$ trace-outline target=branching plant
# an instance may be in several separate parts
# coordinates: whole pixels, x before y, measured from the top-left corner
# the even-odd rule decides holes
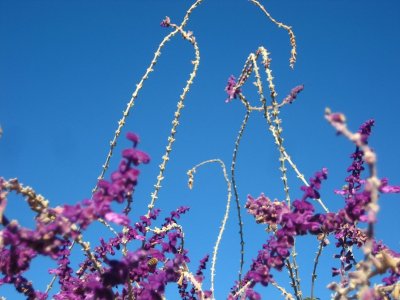
[[[400,193],[400,186],[390,186],[387,179],[378,177],[376,154],[367,143],[375,121],[367,120],[356,133],[347,128],[345,115],[326,109],[325,118],[339,134],[348,139],[355,147],[345,186],[336,192],[344,198],[344,207],[335,212],[329,211],[320,194],[321,186],[328,176],[328,170],[323,168],[307,181],[294,162],[284,142],[283,124],[280,113],[288,104],[292,104],[304,88],[302,84],[293,88],[285,98],[279,100],[275,87],[270,54],[264,45],[248,56],[238,77],[230,76],[226,87],[227,97],[226,102],[239,102],[244,105],[245,113],[235,140],[229,175],[222,159],[209,159],[188,170],[189,188],[193,188],[195,172],[206,164],[217,163],[221,166],[227,189],[226,207],[211,258],[210,287],[205,287],[205,272],[209,258],[208,254],[200,261],[196,270],[189,270],[189,250],[185,248],[184,228],[178,221],[190,208],[182,206],[170,213],[158,228],[154,225],[160,214],[156,205],[176,138],[185,102],[200,65],[200,51],[195,36],[186,27],[193,12],[203,0],[197,0],[187,11],[181,23],[175,25],[168,16],[161,22],[161,26],[171,30],[160,43],[151,62],[134,90],[110,143],[110,147],[91,198],[72,205],[51,207],[49,201],[15,179],[0,178],[0,220],[2,227],[0,235],[0,285],[10,284],[27,299],[48,299],[52,291],[55,299],[166,299],[166,285],[175,284],[182,299],[215,299],[217,259],[229,216],[232,194],[234,198],[239,230],[239,273],[237,278],[231,278],[232,288],[226,299],[261,299],[259,286],[271,286],[279,291],[284,299],[315,300],[319,258],[329,243],[328,237],[335,238],[340,268],[333,268],[333,275],[339,275],[340,281],[329,284],[333,299],[400,299],[400,255],[375,239],[374,230],[379,208],[379,195],[383,193]],[[147,213],[134,223],[128,215],[133,209],[133,194],[139,179],[139,166],[150,162],[150,156],[138,149],[139,137],[133,133],[126,134],[133,147],[124,150],[118,168],[105,180],[106,173],[122,130],[144,84],[155,68],[164,46],[178,34],[193,47],[192,69],[180,95],[154,187],[149,200]],[[246,127],[253,113],[261,113],[265,120],[266,130],[277,146],[284,199],[272,200],[263,194],[255,198],[249,196],[244,204],[240,196],[236,171],[242,138],[246,135]],[[310,280],[311,290],[307,292],[301,284],[299,263],[296,259],[296,240],[304,235],[315,236],[317,249]],[[243,219],[244,207],[267,232],[261,249],[248,266],[245,260],[245,230]],[[57,266],[48,272],[54,276],[45,291],[37,291],[25,275],[36,256],[46,256],[55,261]],[[21,195],[35,214],[35,229],[24,228],[16,221],[7,218],[7,202],[11,193]],[[294,68],[297,55],[295,35],[291,27],[278,21],[256,0],[251,0],[272,23],[288,32],[290,47],[289,67]],[[99,222],[114,235],[106,241],[102,237],[94,248],[83,239],[83,232],[94,222]],[[300,199],[293,199],[289,185],[288,172],[293,172],[299,180],[303,194]],[[72,269],[70,258],[74,247],[80,247],[86,254],[77,271]],[[274,271],[288,270],[290,285],[289,289],[274,278]],[[258,99],[249,99],[247,81],[254,76]],[[113,211],[112,203],[124,203],[125,209],[121,212]],[[357,249],[363,250],[363,257],[356,259]],[[59,284],[59,291],[53,291],[56,280]]]

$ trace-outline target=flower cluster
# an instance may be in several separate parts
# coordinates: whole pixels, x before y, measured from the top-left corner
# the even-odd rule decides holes
[[[304,85],[299,85],[295,87],[291,90],[291,91],[288,96],[284,98],[283,103],[285,103],[292,104],[293,102],[297,97],[300,92],[304,89]]]
[[[133,133],[126,134],[133,147],[122,151],[122,160],[108,180],[100,179],[90,198],[76,204],[50,208],[48,201],[28,187],[24,187],[15,179],[6,180],[0,177],[0,221],[2,228],[0,235],[0,285],[10,284],[27,299],[44,300],[50,297],[57,300],[99,299],[112,300],[136,299],[141,300],[164,300],[167,285],[174,284],[183,300],[200,300],[215,299],[214,290],[215,264],[219,246],[228,216],[233,186],[238,212],[241,255],[239,278],[228,297],[231,300],[245,299],[258,300],[262,297],[255,289],[256,285],[275,285],[288,300],[295,298],[275,281],[272,271],[288,268],[296,300],[314,300],[314,282],[317,276],[316,269],[322,249],[329,244],[328,235],[334,236],[338,252],[335,256],[341,266],[332,267],[332,276],[340,275],[340,283],[333,282],[327,287],[335,292],[334,299],[400,299],[400,255],[374,239],[374,227],[378,210],[379,193],[400,193],[400,186],[391,186],[386,178],[379,179],[375,168],[377,156],[367,143],[375,121],[367,120],[354,135],[347,127],[345,115],[327,110],[325,117],[334,128],[357,146],[351,156],[352,162],[348,169],[344,187],[334,192],[344,198],[344,207],[335,212],[329,212],[321,200],[321,187],[329,172],[324,168],[306,182],[286,151],[283,143],[280,108],[295,101],[305,85],[297,85],[278,105],[268,51],[262,46],[249,56],[238,80],[231,74],[225,88],[228,102],[239,97],[246,107],[246,114],[236,141],[229,179],[223,162],[219,159],[205,161],[189,171],[189,188],[193,186],[193,174],[198,166],[209,162],[220,161],[229,190],[226,211],[214,250],[211,269],[211,290],[205,290],[203,286],[209,255],[200,260],[197,270],[192,273],[189,268],[190,259],[185,245],[183,228],[178,222],[181,217],[189,211],[188,207],[182,206],[171,212],[163,221],[159,221],[160,210],[154,207],[175,137],[183,102],[196,75],[200,58],[199,49],[191,31],[184,30],[192,12],[203,0],[197,0],[188,10],[180,25],[173,24],[167,15],[159,25],[176,29],[164,38],[136,89],[118,125],[101,177],[106,170],[118,137],[143,83],[154,68],[165,44],[178,32],[194,46],[195,56],[192,71],[178,103],[168,143],[147,214],[140,216],[135,224],[128,216],[140,173],[137,167],[150,162],[150,156],[138,149],[139,137]],[[267,226],[268,237],[243,277],[244,243],[240,204],[234,176],[237,152],[250,112],[263,112],[280,154],[281,171],[288,202],[273,200],[262,194],[257,198],[248,196],[245,207],[258,224]],[[320,242],[313,270],[311,297],[303,297],[293,249],[296,237],[313,234]],[[48,272],[54,276],[46,292],[37,291],[25,276],[33,260],[40,255],[50,258],[58,265]],[[23,195],[32,211],[37,213],[34,229],[23,228],[16,220],[9,220],[6,215],[8,193]],[[83,232],[96,220],[105,225],[114,235],[107,239],[101,237],[97,246],[92,250],[89,243],[83,241]],[[306,185],[301,186],[302,197],[290,202],[285,163],[287,161]],[[251,107],[240,89],[254,71],[255,83],[263,106]],[[292,68],[296,58],[296,40],[291,27],[275,20],[257,0],[252,0],[274,24],[288,31],[291,47],[290,65]],[[257,61],[261,56],[273,105],[267,104]],[[70,259],[74,246],[82,248],[86,256],[75,272]],[[363,248],[364,258],[356,262],[354,248]],[[371,287],[371,278],[381,274],[382,284]],[[54,296],[49,293],[55,280],[59,282],[59,291]],[[313,204],[315,199],[326,211],[319,214]],[[126,204],[121,213],[113,211],[114,204]],[[120,232],[113,228],[110,223],[119,224]],[[363,175],[367,164],[370,171],[368,176]]]
[[[245,295],[250,299],[260,299],[260,295],[252,289],[258,282],[265,286],[274,280],[270,270],[274,269],[281,271],[284,266],[286,260],[290,254],[290,250],[293,246],[295,236],[309,233],[316,234],[321,232],[321,226],[314,214],[314,206],[306,199],[318,199],[319,195],[318,191],[321,185],[321,181],[327,178],[327,169],[321,171],[316,173],[314,177],[310,179],[310,185],[301,187],[304,192],[302,199],[294,201],[291,210],[286,203],[271,200],[263,195],[256,199],[249,197],[246,203],[246,207],[249,213],[255,217],[257,222],[269,225],[275,231],[275,235],[270,237],[267,242],[263,245],[256,258],[253,262],[249,271],[244,278],[244,283],[250,283]],[[232,290],[235,292],[239,289],[239,285]]]
[[[93,197],[75,205],[67,205],[43,211],[36,221],[36,229],[32,230],[22,227],[15,221],[5,222],[6,192],[1,191],[1,216],[4,227],[1,233],[0,268],[3,276],[0,280],[0,284],[12,284],[29,299],[47,299],[47,294],[35,291],[31,283],[22,274],[28,269],[32,260],[39,255],[48,256],[57,261],[58,267],[49,272],[59,278],[60,292],[53,297],[57,299],[82,299],[86,297],[98,299],[125,299],[129,293],[137,299],[161,299],[167,282],[177,282],[181,277],[183,268],[188,261],[187,252],[183,247],[183,234],[179,227],[173,226],[183,213],[188,211],[188,207],[181,207],[171,213],[163,225],[163,229],[154,232],[152,236],[147,236],[153,219],[157,218],[159,210],[155,209],[135,223],[133,227],[129,226],[129,220],[126,215],[111,211],[111,202],[122,203],[131,197],[137,183],[139,172],[135,167],[150,161],[149,155],[135,148],[140,140],[135,134],[128,133],[127,138],[133,143],[133,147],[122,151],[123,158],[116,172],[112,172],[110,181],[100,180]],[[80,240],[80,232],[99,218],[125,226],[124,232],[106,242],[102,238],[94,253],[90,253],[75,276],[69,262],[71,239]],[[115,255],[115,250],[120,249],[131,240],[140,240],[143,246],[135,251],[128,251],[121,260],[108,258]],[[112,288],[118,285],[123,285],[122,293],[114,292]],[[3,191],[6,181],[0,178],[0,187]],[[132,290],[131,282],[139,283]],[[202,280],[202,275],[200,271],[196,279]],[[156,268],[158,262],[163,266]],[[205,262],[201,262],[204,269]],[[193,290],[193,295],[198,291]]]
[[[310,179],[310,185],[301,187],[304,193],[302,199],[294,201],[290,208],[285,202],[273,201],[263,195],[255,199],[249,195],[246,205],[248,212],[255,217],[256,222],[268,225],[268,229],[274,231],[275,235],[270,237],[258,254],[241,284],[249,284],[245,294],[248,299],[260,299],[260,295],[252,289],[258,283],[266,285],[274,281],[271,273],[271,269],[282,270],[293,246],[295,236],[310,234],[324,236],[334,232],[336,240],[336,247],[341,248],[340,253],[334,256],[342,261],[340,269],[334,268],[332,272],[334,276],[340,274],[342,279],[342,286],[349,285],[349,280],[345,275],[355,264],[355,259],[351,250],[353,245],[360,247],[364,245],[368,238],[364,231],[355,225],[360,222],[374,222],[367,215],[368,206],[371,200],[371,193],[366,181],[361,176],[364,166],[364,153],[358,145],[355,151],[351,156],[353,162],[347,170],[350,174],[345,180],[347,184],[341,190],[335,192],[345,197],[345,206],[336,213],[314,213],[314,206],[307,199],[320,199],[319,189],[323,180],[327,179],[327,170],[323,169]],[[390,275],[382,280],[387,285],[393,284],[399,281],[400,259],[396,259],[399,255],[383,246],[376,246],[374,254],[377,258],[383,255],[387,261],[391,259],[391,264]],[[362,124],[358,132],[363,144],[367,144],[374,121],[370,120]],[[389,186],[387,180],[383,179],[379,188],[380,192],[390,192],[397,193],[400,189],[396,186]],[[233,290],[231,296],[240,289],[239,283]]]

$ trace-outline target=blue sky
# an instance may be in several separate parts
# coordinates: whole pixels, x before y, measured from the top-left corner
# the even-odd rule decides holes
[[[378,153],[378,171],[380,176],[389,178],[393,184],[400,184],[398,151],[399,147],[399,57],[400,2],[396,1],[295,0],[263,1],[264,5],[275,18],[293,27],[298,43],[298,61],[293,72],[288,66],[290,48],[287,33],[274,25],[249,1],[205,1],[193,14],[186,28],[193,31],[200,48],[201,61],[198,74],[186,100],[177,138],[157,205],[166,214],[180,205],[189,205],[192,211],[182,220],[194,270],[201,258],[212,250],[225,207],[226,191],[221,171],[215,164],[198,169],[194,190],[187,189],[186,171],[203,160],[220,157],[229,166],[235,139],[245,112],[243,106],[237,102],[226,104],[224,88],[230,74],[238,75],[248,54],[262,45],[271,52],[273,74],[280,99],[286,96],[292,87],[302,83],[306,86],[294,104],[282,109],[283,131],[287,150],[307,179],[324,166],[329,169],[329,179],[321,192],[327,205],[333,211],[339,209],[343,200],[331,192],[343,185],[350,154],[355,148],[342,137],[338,137],[323,117],[325,107],[346,113],[350,129],[356,130],[361,123],[371,118],[376,120],[371,145]],[[4,132],[0,142],[0,176],[7,178],[17,177],[50,200],[54,206],[78,201],[89,197],[107,153],[109,143],[132,92],[148,66],[159,43],[170,30],[158,25],[167,14],[173,22],[179,23],[191,3],[187,1],[22,1],[0,0],[0,123]],[[124,130],[137,132],[141,138],[140,148],[152,156],[151,164],[143,167],[135,199],[133,217],[145,213],[165,147],[177,101],[191,70],[192,47],[177,35],[164,49],[155,69],[141,91]],[[272,198],[283,199],[277,151],[262,116],[254,114],[250,119],[239,152],[236,172],[240,199],[243,204],[248,194],[257,196],[262,192]],[[232,210],[217,262],[216,283],[216,298],[223,299],[234,281],[239,267],[239,244],[236,212]],[[399,252],[399,196],[390,195],[381,198],[381,209],[375,235]],[[312,239],[300,238],[298,244],[300,271],[305,294],[309,294],[312,260],[318,244]],[[262,227],[254,225],[253,218],[245,216],[246,266],[267,237]],[[330,297],[324,286],[331,280],[330,269],[338,263],[330,258],[336,252],[332,245],[323,255],[319,270],[316,296],[325,299]],[[18,218],[23,225],[32,226],[32,217],[22,199],[12,196],[7,213],[8,218]],[[46,270],[52,264],[44,258],[35,262],[30,275],[37,289],[44,289],[48,281]],[[301,197],[300,183],[291,171],[289,181],[293,199]],[[121,138],[111,163],[114,168],[119,161],[119,152],[129,144]],[[103,228],[95,225],[87,233],[87,238],[95,242]],[[12,299],[19,298],[9,287],[0,287],[0,294]],[[249,83],[243,90],[257,104],[256,93]],[[275,298],[277,293],[272,286],[263,290],[263,297]],[[283,273],[275,276],[282,285],[287,285],[288,277]],[[167,294],[173,299],[176,295],[172,287]]]

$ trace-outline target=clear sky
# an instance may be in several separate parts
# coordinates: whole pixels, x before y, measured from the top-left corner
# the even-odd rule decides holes
[[[192,259],[191,268],[196,269],[199,260],[207,253],[211,254],[225,207],[226,189],[221,170],[215,165],[205,166],[196,173],[194,190],[187,189],[186,171],[203,160],[221,157],[229,167],[235,139],[245,112],[243,107],[237,100],[226,105],[224,87],[230,74],[238,75],[248,54],[262,45],[271,52],[273,72],[279,99],[284,98],[293,86],[304,84],[305,88],[295,103],[282,109],[283,131],[287,150],[307,179],[324,166],[329,169],[329,179],[321,192],[326,204],[333,212],[344,203],[341,198],[333,194],[333,190],[342,186],[353,145],[342,137],[338,137],[323,117],[325,107],[345,113],[351,129],[356,130],[361,123],[371,118],[376,120],[370,145],[377,151],[379,175],[390,179],[393,184],[400,184],[399,129],[400,5],[400,1],[356,0],[280,0],[262,2],[275,18],[293,27],[298,43],[298,62],[292,72],[288,66],[290,47],[287,33],[274,25],[250,2],[243,0],[206,0],[193,14],[187,26],[193,32],[199,44],[201,59],[199,71],[186,100],[181,122],[157,206],[166,214],[180,205],[191,206],[191,212],[181,220],[186,232],[186,244]],[[17,177],[50,200],[53,205],[71,204],[89,197],[108,151],[108,146],[132,92],[147,68],[159,43],[171,29],[158,26],[167,14],[174,23],[180,23],[191,2],[174,0],[128,1],[44,1],[0,0],[0,123],[4,131],[0,141],[0,176],[7,178]],[[134,131],[141,136],[140,148],[152,156],[151,164],[143,167],[134,202],[133,218],[145,213],[166,144],[175,107],[192,67],[193,50],[180,36],[176,36],[164,49],[155,69],[141,91],[123,132]],[[261,192],[272,198],[284,199],[279,170],[278,153],[261,115],[253,114],[250,119],[238,155],[237,180],[241,203],[245,202],[247,195],[258,196]],[[236,212],[232,210],[217,262],[216,283],[216,299],[224,299],[237,276],[239,265],[239,242]],[[380,198],[381,209],[375,235],[399,252],[400,206],[399,197],[391,195]],[[313,238],[299,238],[297,249],[299,253],[300,273],[305,295],[309,293],[312,263],[318,244]],[[267,237],[262,226],[255,226],[252,217],[245,215],[246,269]],[[331,259],[337,251],[332,243],[322,256],[318,271],[316,296],[326,300],[330,294],[324,287],[331,281],[331,268],[339,264]],[[32,226],[31,216],[22,198],[12,197],[6,214],[10,218],[17,218],[24,226]],[[30,275],[36,288],[43,290],[48,282],[47,268],[53,265],[46,258],[34,262]],[[301,197],[300,183],[290,170],[289,183],[293,199]],[[95,224],[86,235],[94,243],[105,229]],[[129,144],[122,137],[112,160],[113,168],[119,161],[119,152]],[[0,287],[0,294],[12,299],[21,299],[10,287]],[[253,85],[249,84],[243,89],[255,105],[257,101]],[[273,287],[261,290],[264,298],[276,299],[277,293]],[[286,272],[275,276],[283,286],[287,286],[288,278]],[[172,286],[168,291],[169,300],[178,297]]]

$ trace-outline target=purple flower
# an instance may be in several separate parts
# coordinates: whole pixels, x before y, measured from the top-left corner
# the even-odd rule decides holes
[[[304,89],[304,85],[299,85],[295,87],[291,90],[291,91],[289,95],[283,100],[283,103],[287,103],[291,104],[297,97],[300,92]]]
[[[358,131],[358,133],[360,133],[362,137],[361,140],[363,144],[367,144],[367,140],[371,134],[372,126],[374,126],[375,121],[372,118],[361,125]]]
[[[261,298],[260,294],[253,290],[253,289],[250,288],[246,290],[246,295],[247,299],[252,300],[260,300]]]
[[[239,94],[242,91],[238,88],[235,88],[236,84],[237,84],[236,79],[233,75],[231,75],[228,80],[227,87],[226,85],[225,90],[228,95],[228,98],[224,101],[227,103],[234,99],[236,99]]]
[[[102,282],[105,287],[110,287],[125,283],[128,280],[129,270],[127,265],[125,261],[112,260],[107,263],[109,264],[110,268],[105,271],[102,275]]]
[[[136,147],[137,145],[140,141],[140,140],[139,136],[132,132],[128,132],[126,135],[127,139],[133,142],[133,146]]]
[[[382,193],[400,193],[400,186],[390,186],[388,183],[388,179],[386,178],[382,178],[381,180],[381,184],[379,188],[379,191]]]
[[[334,123],[344,124],[346,122],[346,118],[345,118],[344,114],[340,113],[332,113],[329,115],[329,119]]]
[[[162,19],[162,22],[160,24],[161,27],[165,27],[165,28],[170,26],[171,22],[170,24],[170,19],[167,15],[163,21]]]
[[[261,194],[256,200],[249,195],[245,206],[250,214],[256,218],[256,222],[259,223],[268,224],[271,229],[278,227],[276,226],[281,223],[282,215],[290,212],[290,210],[286,203],[277,201],[272,202],[269,198]]]
[[[117,223],[115,224],[123,225],[125,226],[129,224],[129,219],[127,216],[113,212],[109,212],[105,214],[105,219],[110,222]]]
[[[199,283],[203,283],[202,282],[204,278],[203,271],[204,270],[206,269],[206,265],[209,259],[209,255],[207,254],[204,258],[200,260],[200,263],[198,268],[195,274],[196,274],[196,279]]]
[[[180,207],[174,211],[173,210],[170,214],[170,217],[166,218],[165,219],[166,222],[161,226],[166,226],[172,223],[177,223],[177,219],[179,219],[181,215],[186,213],[191,208],[184,206],[182,206]]]
[[[139,150],[132,148],[128,149],[123,150],[122,155],[125,158],[130,162],[131,162],[136,166],[142,163],[146,164],[150,161],[150,157],[145,153]]]

